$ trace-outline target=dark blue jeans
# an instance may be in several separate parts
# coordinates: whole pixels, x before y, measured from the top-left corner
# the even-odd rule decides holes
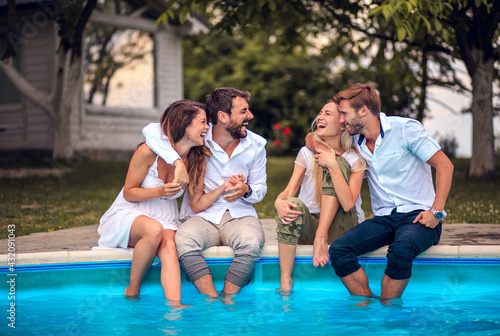
[[[416,217],[422,210],[417,210],[407,213],[398,213],[394,211],[388,216],[376,216],[359,224],[348,231],[334,242],[329,248],[330,260],[337,276],[344,277],[360,269],[357,256],[373,251],[383,246],[389,245],[387,256],[387,266],[384,273],[392,279],[401,280],[410,278],[413,260],[421,253],[433,245],[438,244],[443,226],[440,222],[433,230],[418,223],[412,223]]]

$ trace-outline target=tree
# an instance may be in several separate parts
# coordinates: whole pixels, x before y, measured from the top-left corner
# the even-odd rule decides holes
[[[484,0],[469,1],[465,0],[421,0],[405,1],[385,0],[382,5],[372,11],[375,14],[379,13],[387,19],[395,23],[399,40],[404,41],[409,45],[415,42],[417,33],[423,29],[427,30],[425,36],[434,42],[426,47],[463,61],[470,77],[472,90],[473,141],[472,157],[469,174],[476,177],[494,175],[495,171],[495,156],[493,122],[493,81],[496,73],[497,79],[499,71],[495,67],[500,58],[500,1]],[[417,43],[422,45],[421,40]]]
[[[8,0],[8,11],[9,31],[7,37],[10,42],[0,62],[0,67],[15,86],[27,99],[40,108],[48,115],[52,125],[53,143],[52,155],[54,159],[68,157],[74,153],[69,147],[70,131],[69,123],[75,97],[81,89],[82,41],[85,27],[93,10],[98,0],[75,0],[60,2],[52,2],[41,7],[47,18],[55,19],[59,27],[58,33],[60,40],[57,52],[55,78],[53,87],[46,93],[39,90],[29,83],[16,69],[13,64],[14,57],[19,50],[20,45],[28,41],[16,29],[16,11],[15,0]]]
[[[339,89],[343,86],[339,79],[333,75],[322,55],[310,55],[302,48],[297,48],[288,53],[283,53],[281,47],[264,35],[247,38],[243,36],[236,37],[214,32],[212,34],[187,37],[183,40],[184,58],[184,93],[186,98],[204,102],[206,94],[216,87],[229,86],[252,92],[250,108],[255,117],[252,122],[252,129],[270,140],[268,149],[274,154],[288,154],[288,150],[296,150],[302,146],[305,135],[308,131],[311,122],[328,99],[332,98],[332,90]],[[275,142],[281,135],[286,135]]]
[[[387,61],[380,76],[373,77],[385,107],[394,95],[390,84],[398,86],[400,81],[384,78],[386,67],[397,69],[412,78],[405,83],[419,84],[400,88],[399,93],[407,89],[407,94],[397,95],[395,100],[409,98],[408,104],[403,104],[409,110],[417,110],[416,118],[422,120],[426,108],[427,92],[429,85],[439,85],[459,91],[468,91],[468,87],[458,79],[453,64],[454,59],[464,60],[472,82],[473,139],[473,154],[470,171],[471,176],[488,176],[495,173],[493,142],[493,96],[492,83],[494,78],[498,81],[499,30],[500,2],[492,0],[477,0],[473,2],[465,0],[396,0],[355,2],[347,0],[328,1],[312,0],[223,1],[219,0],[184,0],[168,2],[172,6],[166,15],[172,15],[177,11],[187,13],[189,9],[204,8],[199,12],[215,13],[214,29],[230,33],[241,32],[247,36],[261,32],[275,35],[278,44],[293,46],[320,36],[327,36],[331,43],[344,43],[346,55],[356,53],[365,57],[356,64],[370,63],[374,66],[382,66],[381,58]],[[328,43],[320,51],[328,53]],[[354,82],[351,78],[344,82],[346,86]],[[362,81],[363,77],[356,77],[356,81]],[[177,10],[173,9],[176,2]]]

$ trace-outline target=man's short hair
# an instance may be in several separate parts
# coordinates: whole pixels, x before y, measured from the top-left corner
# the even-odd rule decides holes
[[[228,113],[228,115],[231,115],[232,104],[233,98],[240,97],[248,101],[250,100],[250,93],[247,91],[242,91],[237,89],[224,87],[220,87],[215,89],[212,93],[207,95],[206,105],[209,118],[212,124],[216,125],[218,121],[218,111],[222,111]]]
[[[371,85],[362,83],[356,83],[345,89],[339,92],[334,96],[333,100],[339,105],[342,100],[349,100],[350,105],[353,109],[358,110],[366,105],[369,109],[372,114],[379,116],[381,109],[381,101],[379,96],[375,90]]]

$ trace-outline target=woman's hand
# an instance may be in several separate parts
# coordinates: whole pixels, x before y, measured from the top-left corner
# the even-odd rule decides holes
[[[171,198],[179,193],[182,189],[181,185],[177,183],[173,182],[170,182],[163,185],[163,186],[159,188],[160,196],[160,197],[164,197]]]
[[[301,215],[303,214],[302,212],[294,210],[292,209],[298,207],[295,203],[285,200],[278,198],[275,202],[275,206],[278,216],[283,223],[285,224],[289,224],[294,221]]]
[[[226,193],[223,197],[224,200],[230,203],[234,202],[243,196],[248,190],[248,186],[244,183],[245,177],[241,174],[237,174],[231,176],[223,185],[225,188],[225,193]]]
[[[335,152],[332,148],[328,151],[322,150],[319,149],[314,155],[315,161],[318,165],[322,167],[327,169],[331,169],[338,166],[337,159],[336,161],[336,156],[341,154]]]

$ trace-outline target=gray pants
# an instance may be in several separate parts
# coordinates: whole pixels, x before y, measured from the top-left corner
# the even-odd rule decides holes
[[[256,262],[260,259],[260,254],[265,241],[265,237],[262,225],[258,219],[250,216],[239,218],[232,218],[227,210],[218,226],[198,216],[191,217],[181,224],[175,236],[176,246],[181,263],[189,281],[193,282],[210,273],[210,269],[201,253],[206,249],[212,246],[229,246],[234,250],[235,256],[226,274],[226,280],[237,286],[242,287],[248,284]]]

